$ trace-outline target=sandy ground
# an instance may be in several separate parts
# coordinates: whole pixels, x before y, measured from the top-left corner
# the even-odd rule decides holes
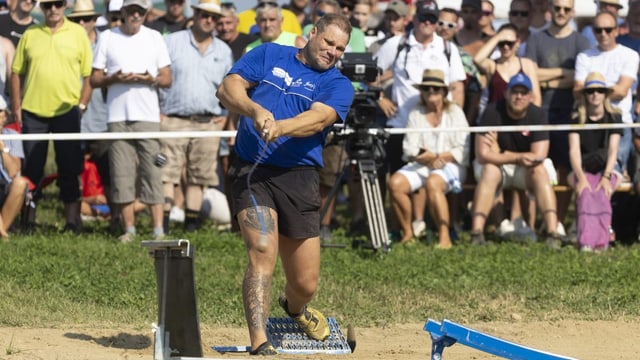
[[[55,329],[0,328],[0,359],[110,360],[123,359],[153,359],[153,336],[151,330],[107,329],[88,326],[77,326],[72,328]],[[579,359],[602,359],[635,360],[640,359],[640,320],[631,322],[581,321],[492,323],[464,324],[469,327],[484,331],[491,335],[550,352]],[[423,331],[423,323],[390,326],[385,328],[356,328],[357,347],[354,353],[347,355],[281,355],[276,358],[289,359],[429,359],[431,343],[429,334]],[[221,355],[209,348],[215,345],[247,345],[248,337],[244,328],[210,328],[202,325],[201,329],[203,346],[206,358],[237,359],[249,358],[246,353]],[[497,357],[457,344],[444,350],[444,360],[493,359]]]

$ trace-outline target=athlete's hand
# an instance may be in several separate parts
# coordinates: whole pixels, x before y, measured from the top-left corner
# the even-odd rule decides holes
[[[264,109],[258,109],[255,113],[253,117],[254,122],[254,126],[256,130],[260,135],[263,140],[267,142],[275,139],[277,128],[276,122],[272,113]]]

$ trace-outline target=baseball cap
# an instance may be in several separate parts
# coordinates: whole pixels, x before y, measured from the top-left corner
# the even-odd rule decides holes
[[[119,12],[122,7],[123,1],[124,0],[110,0],[109,3],[108,8],[108,12]]]
[[[122,7],[126,7],[134,5],[142,7],[143,9],[147,9],[151,8],[151,1],[149,0],[124,0],[123,3]]]
[[[404,1],[400,0],[395,0],[391,2],[390,2],[385,10],[385,12],[390,11],[395,13],[400,17],[404,17],[408,15],[409,11],[409,9],[407,5]]]
[[[416,4],[416,15],[423,17],[428,15],[432,15],[436,17],[436,19],[439,15],[438,6],[436,2],[431,0],[421,0],[423,1],[418,1]]]
[[[506,88],[511,89],[514,87],[519,86],[525,87],[528,91],[532,91],[532,84],[530,79],[527,75],[522,72],[519,72],[510,79],[508,84]]]

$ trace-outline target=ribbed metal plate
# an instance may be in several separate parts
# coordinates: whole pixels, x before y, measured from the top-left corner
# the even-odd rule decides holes
[[[348,344],[345,336],[342,332],[335,318],[327,318],[330,329],[330,335],[328,339],[322,342],[314,340],[309,338],[293,319],[287,317],[285,318],[269,318],[267,322],[267,335],[269,340],[279,353],[286,354],[350,354],[351,350]]]

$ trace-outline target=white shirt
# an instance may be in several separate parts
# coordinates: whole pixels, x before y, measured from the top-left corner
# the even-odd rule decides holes
[[[410,98],[420,93],[413,85],[421,82],[424,69],[438,69],[444,71],[446,84],[453,82],[466,80],[466,76],[457,46],[453,44],[449,47],[450,53],[449,61],[445,54],[445,44],[443,39],[434,32],[432,41],[425,46],[417,42],[412,31],[406,39],[406,43],[401,50],[397,49],[404,37],[392,37],[383,44],[375,55],[378,66],[384,71],[388,69],[393,69],[393,77],[392,100],[400,107]],[[397,115],[387,121],[387,126],[394,127],[406,127],[408,119],[401,117]]]
[[[600,72],[605,78],[608,86],[612,86],[616,84],[621,77],[627,77],[635,81],[637,74],[640,61],[638,53],[622,45],[617,45],[614,49],[607,51],[602,51],[597,47],[590,48],[580,53],[576,59],[575,70],[575,81],[585,82],[587,75],[591,72]],[[632,118],[631,114],[632,108],[632,88],[630,88],[624,98],[617,102],[612,102],[612,104],[620,108],[622,112],[622,121],[625,123],[632,123]]]
[[[170,65],[170,59],[165,41],[159,32],[142,26],[139,32],[133,35],[128,35],[121,32],[119,28],[115,28],[102,32],[98,42],[93,65],[93,69],[106,69],[106,74],[113,74],[119,71],[126,73],[143,73],[147,72],[156,78],[159,69]],[[108,88],[107,105],[108,123],[127,121],[137,121],[160,122],[160,112],[157,92],[155,88],[147,84],[131,84],[115,83]]]

